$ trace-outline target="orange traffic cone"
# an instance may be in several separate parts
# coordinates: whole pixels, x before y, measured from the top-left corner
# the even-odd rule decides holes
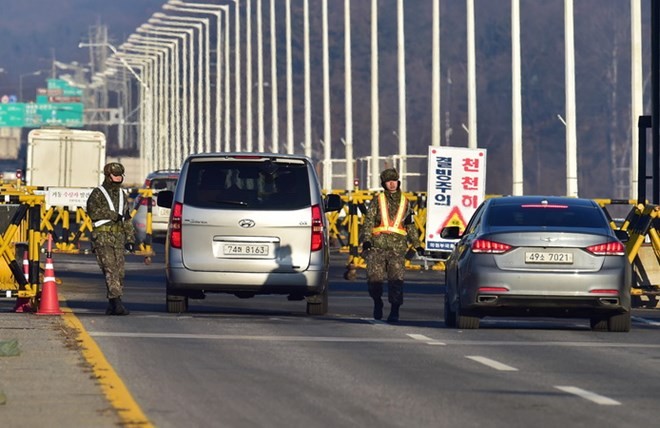
[[[27,312],[31,312],[32,308],[30,304],[30,298],[18,297],[14,308],[14,312],[20,313]],[[29,282],[29,268],[28,251],[26,250],[23,257],[23,271],[25,279]]]
[[[47,255],[44,276],[44,281],[42,289],[39,308],[37,312],[38,315],[58,315],[63,313],[60,311],[57,291],[57,287],[52,259],[49,252]]]

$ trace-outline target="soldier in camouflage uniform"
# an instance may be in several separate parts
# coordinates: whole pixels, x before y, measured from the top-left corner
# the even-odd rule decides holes
[[[367,273],[368,291],[374,302],[374,308],[373,315],[374,319],[381,320],[383,313],[383,304],[382,297],[384,281],[388,280],[388,300],[391,306],[387,322],[397,322],[399,318],[399,308],[403,302],[403,285],[405,260],[409,241],[419,255],[423,255],[424,251],[419,240],[419,234],[413,222],[413,212],[407,199],[400,190],[400,184],[398,172],[394,169],[387,169],[381,172],[381,183],[384,190],[373,197],[365,217],[361,233],[361,237],[363,253],[367,263]]]
[[[124,174],[124,167],[119,163],[113,162],[105,165],[104,170],[105,179],[101,185],[92,191],[87,201],[87,212],[94,226],[91,238],[93,248],[99,265],[105,278],[109,303],[106,314],[111,315],[128,315],[129,311],[122,304],[123,285],[125,273],[125,250],[133,253],[135,242],[135,232],[130,217],[126,192],[121,188]]]

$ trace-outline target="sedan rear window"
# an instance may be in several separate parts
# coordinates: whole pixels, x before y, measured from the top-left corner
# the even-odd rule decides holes
[[[307,165],[300,163],[293,163],[241,161],[210,161],[208,162],[191,162],[187,173],[184,203],[190,205],[202,208],[242,209],[247,208],[259,210],[287,210],[303,208],[311,205]]]
[[[152,189],[157,192],[163,190],[167,190],[174,191],[177,183],[177,179],[160,179],[156,178],[158,179],[153,179],[150,185]]]
[[[571,206],[561,205],[553,206],[531,205],[499,205],[497,206],[492,206],[488,213],[487,219],[487,223],[492,226],[536,226],[582,228],[605,228],[609,227],[608,223],[599,208],[583,206]]]

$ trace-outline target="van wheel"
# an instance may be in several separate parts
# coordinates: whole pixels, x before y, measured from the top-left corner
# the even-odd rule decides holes
[[[328,311],[328,287],[326,286],[325,290],[320,294],[318,296],[314,296],[312,299],[308,299],[306,311],[308,315],[325,315]],[[313,299],[313,302],[309,301]]]
[[[188,296],[181,296],[167,295],[166,303],[167,307],[167,313],[184,313],[188,311]]]

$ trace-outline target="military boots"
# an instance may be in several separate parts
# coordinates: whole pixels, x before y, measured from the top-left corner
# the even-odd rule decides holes
[[[373,317],[376,320],[381,320],[383,315],[383,302],[381,298],[374,298],[374,302]]]
[[[110,298],[109,301],[109,305],[106,311],[106,315],[127,315],[131,312],[125,307],[124,307],[121,301],[121,298]]]
[[[398,304],[392,304],[390,313],[387,319],[387,323],[388,322],[394,323],[399,321],[399,309],[400,305]]]

